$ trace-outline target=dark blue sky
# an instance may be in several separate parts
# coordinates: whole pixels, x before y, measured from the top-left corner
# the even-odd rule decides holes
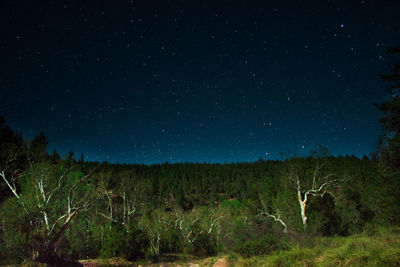
[[[0,39],[0,113],[11,127],[32,136],[44,131],[49,138],[51,151],[54,147],[63,154],[72,149],[77,154],[84,152],[88,160],[136,163],[152,163],[189,161],[208,162],[254,161],[259,158],[272,159],[279,157],[279,152],[307,152],[316,145],[326,146],[333,155],[350,154],[361,156],[374,151],[381,129],[378,121],[381,115],[373,103],[384,101],[389,85],[380,81],[379,75],[388,72],[393,61],[384,53],[388,47],[399,43],[399,1],[344,0],[340,1],[172,1],[168,0],[124,1],[57,1],[43,0],[33,1],[1,0],[0,7],[1,34]]]

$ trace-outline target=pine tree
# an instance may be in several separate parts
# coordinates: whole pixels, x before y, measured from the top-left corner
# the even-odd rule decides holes
[[[397,60],[392,70],[392,73],[388,75],[382,75],[381,77],[383,81],[387,81],[394,84],[389,89],[389,98],[378,107],[384,114],[380,121],[384,130],[384,136],[380,151],[381,158],[386,166],[393,171],[400,171],[400,60]],[[400,45],[388,49],[387,54],[400,54]]]

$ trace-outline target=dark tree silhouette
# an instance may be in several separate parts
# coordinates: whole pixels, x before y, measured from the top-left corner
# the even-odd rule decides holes
[[[379,105],[379,108],[384,114],[380,121],[384,129],[384,136],[380,151],[381,157],[387,167],[398,171],[400,168],[400,60],[397,60],[390,74],[381,76],[382,80],[392,83],[392,85],[389,89],[389,95],[386,101]],[[400,54],[400,45],[393,47],[389,48],[387,52],[389,54]]]

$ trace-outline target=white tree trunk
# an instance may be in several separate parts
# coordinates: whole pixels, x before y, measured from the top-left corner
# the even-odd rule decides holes
[[[297,191],[297,195],[300,208],[301,217],[302,219],[303,229],[306,230],[307,226],[306,205],[309,195],[314,196],[323,197],[325,193],[333,194],[327,190],[337,185],[336,184],[343,179],[336,179],[334,174],[321,175],[321,171],[322,165],[317,164],[314,169],[312,177],[308,180],[312,181],[311,186],[306,190],[302,191],[301,186],[300,177],[293,164],[291,167],[290,174],[290,179],[296,183]]]
[[[300,206],[302,222],[303,226],[303,229],[306,230],[307,225],[306,208],[307,195],[305,195],[305,200],[302,200],[301,193],[302,192],[298,191],[298,201]]]

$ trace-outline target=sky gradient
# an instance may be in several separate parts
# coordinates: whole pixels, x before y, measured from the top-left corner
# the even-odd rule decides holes
[[[375,149],[381,130],[379,119],[382,115],[373,104],[386,98],[389,85],[380,81],[379,74],[388,73],[393,62],[385,53],[387,48],[399,43],[400,9],[400,1],[182,1],[158,0],[128,1],[27,1],[3,0],[0,4],[1,35],[0,40],[0,113],[11,127],[31,137],[42,131],[49,137],[49,150],[57,149],[62,155],[73,149],[77,156],[83,151],[87,160],[132,163],[195,162],[232,162],[279,158],[279,152],[297,151],[304,154],[317,145],[326,146],[333,155],[367,155]]]

